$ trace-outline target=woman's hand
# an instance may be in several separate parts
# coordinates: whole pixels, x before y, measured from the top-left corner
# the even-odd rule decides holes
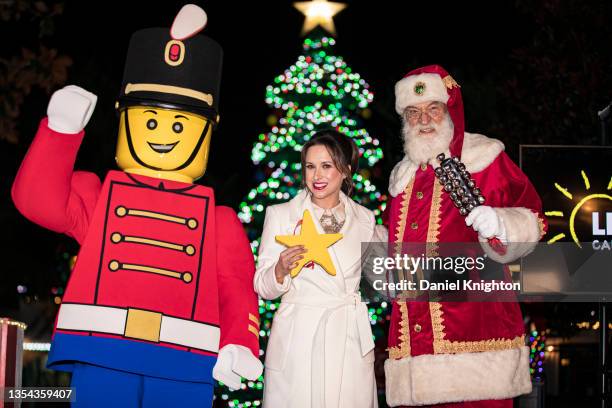
[[[302,254],[306,252],[305,248],[301,245],[297,245],[288,248],[281,252],[277,263],[274,270],[276,279],[279,284],[282,284],[285,276],[289,274],[293,268],[297,266],[298,261],[303,258]]]

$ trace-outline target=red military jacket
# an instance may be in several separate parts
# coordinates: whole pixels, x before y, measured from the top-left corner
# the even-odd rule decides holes
[[[249,242],[235,213],[229,208],[216,206],[212,189],[199,185],[152,178],[119,171],[109,171],[102,185],[93,173],[73,171],[74,161],[84,133],[69,135],[51,131],[44,119],[19,171],[13,187],[13,197],[17,207],[28,218],[44,227],[71,235],[82,245],[60,306],[49,364],[61,365],[66,361],[82,361],[145,374],[166,376],[189,380],[203,379],[212,367],[209,359],[201,372],[191,376],[173,364],[186,358],[180,351],[195,355],[215,357],[220,348],[227,344],[243,345],[259,357],[259,324],[257,298],[252,286],[254,263]],[[165,367],[148,369],[137,360],[172,349],[159,357]],[[108,349],[122,350],[115,359]]]
[[[435,404],[449,402],[511,398],[531,390],[529,370],[529,351],[525,345],[523,321],[519,305],[513,302],[465,302],[397,301],[393,305],[389,335],[389,359],[386,363],[387,402],[390,406]],[[543,233],[545,226],[542,214],[540,198],[527,178],[503,151],[501,142],[480,135],[465,133],[462,159],[486,199],[485,205],[493,207],[504,223],[509,244],[505,256],[496,252],[485,242],[480,243],[488,256],[502,263],[513,260],[531,250]],[[416,165],[405,158],[393,172],[390,184],[391,196],[389,215],[389,246],[405,243],[479,242],[478,234],[465,221],[435,176],[432,165]]]

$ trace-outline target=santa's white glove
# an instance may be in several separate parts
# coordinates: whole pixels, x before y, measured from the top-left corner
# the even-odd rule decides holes
[[[263,366],[260,360],[254,356],[250,350],[244,346],[232,344],[228,344],[222,348],[219,352],[217,361],[213,369],[213,378],[223,383],[231,389],[234,390],[240,389],[242,376],[252,381],[256,380],[261,374],[263,370]]]
[[[52,95],[47,109],[48,123],[49,128],[59,133],[72,134],[76,134],[83,130],[91,117],[97,101],[97,96],[75,85],[69,85],[57,91]]]
[[[507,240],[505,227],[503,221],[492,207],[488,206],[479,206],[474,208],[465,219],[466,225],[471,227],[483,238],[487,239],[495,237],[499,239],[502,243],[507,244]]]

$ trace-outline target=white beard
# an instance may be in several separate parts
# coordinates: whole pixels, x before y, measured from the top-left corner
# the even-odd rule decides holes
[[[444,152],[448,152],[449,146],[452,139],[454,127],[450,116],[447,112],[441,124],[436,124],[432,121],[426,126],[419,124],[412,127],[405,120],[403,121],[402,132],[404,143],[404,152],[412,162],[419,164],[428,162],[439,154]],[[427,134],[420,134],[420,130],[426,128],[435,128],[435,132]]]

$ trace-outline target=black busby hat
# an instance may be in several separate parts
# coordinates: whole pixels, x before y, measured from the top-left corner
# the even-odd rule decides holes
[[[177,15],[171,28],[151,28],[138,31],[132,35],[128,50],[119,100],[119,108],[135,105],[145,105],[184,110],[203,115],[216,122],[217,118],[222,62],[222,49],[217,42],[199,33],[204,27],[207,20],[206,13],[200,7],[190,4],[183,7]]]

